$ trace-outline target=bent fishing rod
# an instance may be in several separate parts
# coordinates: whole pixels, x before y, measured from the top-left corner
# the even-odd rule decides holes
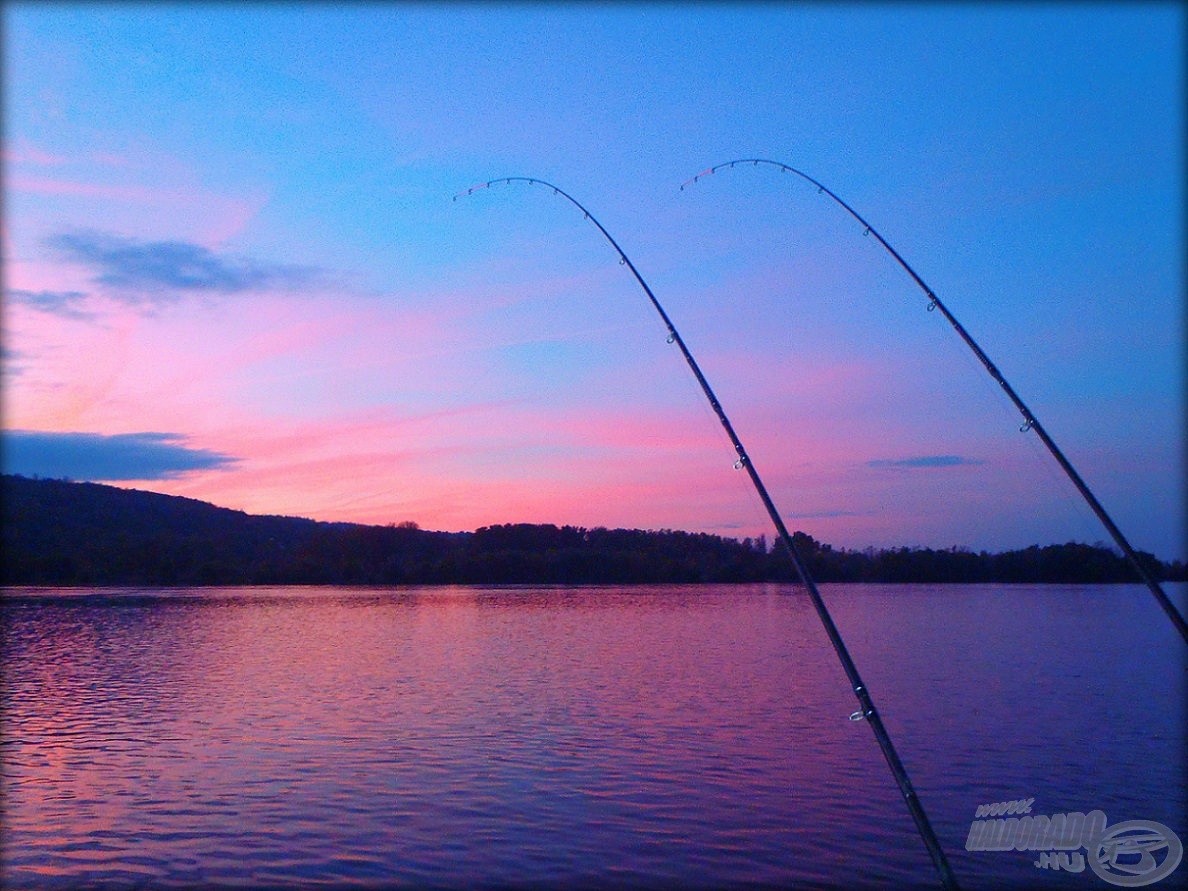
[[[938,309],[1023,416],[1022,432],[1034,431],[1052,455],[1111,536],[1116,544],[1184,639],[1188,643],[1188,624],[1150,572],[1146,569],[1133,548],[1076,470],[1045,429],[973,338],[947,307],[917,273],[869,222],[831,190],[804,172],[778,161],[749,158],[725,162],[703,171],[681,185],[680,190],[719,170],[745,164],[774,166],[786,173],[792,173],[817,187],[818,193],[827,195],[865,228],[863,234],[873,236],[908,274],[928,298],[927,311]]]
[[[801,556],[749,456],[703,373],[668,315],[633,263],[605,228],[581,203],[559,188],[542,180],[524,177],[509,177],[482,183],[454,196],[454,200],[494,185],[520,182],[545,186],[571,203],[594,224],[618,254],[620,263],[627,266],[661,318],[668,332],[667,341],[676,344],[729,438],[737,455],[734,469],[745,469],[793,563],[845,672],[861,708],[849,716],[852,721],[865,720],[870,725],[945,888],[955,891],[958,887],[938,838],[930,823],[863,680]]]

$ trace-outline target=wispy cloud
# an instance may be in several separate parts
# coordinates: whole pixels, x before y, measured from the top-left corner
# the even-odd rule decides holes
[[[26,353],[14,349],[5,344],[0,344],[0,359],[3,363],[3,375],[10,378],[20,374],[25,370],[21,363],[27,358]]]
[[[89,267],[95,274],[92,280],[132,303],[174,298],[180,292],[214,294],[230,294],[274,288],[291,288],[309,284],[318,278],[318,271],[311,267],[271,263],[217,253],[202,245],[184,241],[144,241],[90,230],[54,234],[46,239],[47,245],[61,253],[65,259]]]
[[[785,516],[792,519],[827,519],[847,517],[854,517],[865,516],[866,514],[861,512],[842,510],[827,510],[823,511],[794,512],[786,514]]]
[[[919,456],[901,459],[877,459],[866,462],[866,466],[874,468],[892,468],[907,469],[928,468],[983,464],[983,460],[953,455],[936,455],[934,456]]]
[[[0,150],[0,157],[6,162],[12,164],[59,165],[65,162],[65,157],[58,155],[54,155],[27,144],[17,147],[6,147]]]
[[[171,479],[196,470],[225,469],[235,464],[238,459],[218,452],[185,446],[183,437],[176,434],[150,432],[110,435],[76,432],[49,432],[14,430],[0,433],[0,463],[6,473],[96,481],[150,480]]]
[[[18,303],[22,303],[40,311],[68,318],[83,319],[92,318],[94,314],[80,307],[89,298],[86,293],[78,291],[60,291],[48,290],[34,291],[18,289],[13,289],[6,292],[8,298]]]

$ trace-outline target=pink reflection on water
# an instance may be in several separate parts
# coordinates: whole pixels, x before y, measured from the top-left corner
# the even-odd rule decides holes
[[[469,884],[614,875],[626,881],[901,886],[932,879],[931,866],[867,725],[846,719],[856,705],[804,594],[777,585],[682,588],[219,589],[61,597],[5,605],[5,878],[82,881],[287,884],[300,880]],[[1118,689],[1152,700],[1172,669],[1137,657],[1166,645],[1143,600],[1110,588],[825,586],[823,591],[959,874],[1001,888],[1030,876],[1030,865],[962,850],[974,808],[987,801],[1033,794],[1047,811],[1102,809],[1113,819],[1153,819],[1176,825],[1174,752],[1183,739],[1174,708],[1131,714]],[[1092,789],[1076,783],[1090,773],[1100,779]],[[1093,733],[1104,715],[1111,733]]]

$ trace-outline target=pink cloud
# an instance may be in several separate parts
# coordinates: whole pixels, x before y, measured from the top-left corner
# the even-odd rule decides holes
[[[92,204],[101,204],[101,213],[90,218],[117,221],[124,231],[142,231],[197,240],[213,248],[242,232],[270,198],[271,188],[261,183],[233,183],[217,189],[207,185],[209,175],[195,170],[192,163],[151,146],[133,143],[115,151],[101,150],[65,154],[45,151],[28,143],[5,148],[5,162],[28,169],[9,171],[6,185],[11,193],[44,200],[72,202],[74,211]],[[39,211],[28,206],[23,216],[27,227]]]
[[[142,317],[113,308],[101,326],[16,312],[21,343],[34,346],[35,359],[9,396],[10,424],[31,429],[121,434],[155,431],[180,435],[186,447],[234,457],[234,466],[136,485],[250,511],[379,524],[413,519],[426,528],[464,530],[505,521],[706,530],[737,537],[773,533],[745,474],[734,472],[731,446],[686,369],[644,313],[639,325],[608,311],[602,330],[573,329],[568,317],[552,315],[526,327],[515,317],[516,291],[508,287],[506,311],[494,315],[465,291],[346,300],[330,295],[263,294],[233,307],[184,303]],[[941,423],[927,405],[923,423],[899,413],[903,373],[898,357],[850,355],[838,361],[801,353],[794,361],[728,348],[708,349],[705,368],[789,525],[841,546],[898,545],[908,528],[928,544],[979,541],[978,517],[1002,511],[998,500],[1015,498],[1028,517],[1050,517],[1053,509],[1027,474],[1013,471],[1007,488],[986,485],[986,475],[1002,464],[930,468],[931,477],[868,467],[870,460],[969,453],[973,440]],[[501,359],[509,346],[569,338],[589,343],[608,366],[566,391],[551,380],[565,369],[533,368],[531,380],[511,394]],[[53,284],[54,269],[25,266],[24,282]],[[602,305],[581,309],[601,319]]]
[[[559,443],[548,413],[501,405],[472,405],[464,409],[403,416],[389,410],[303,423],[280,423],[263,427],[248,416],[188,439],[189,447],[219,450],[240,460],[233,471],[191,474],[185,478],[151,483],[154,490],[200,498],[254,512],[312,515],[322,519],[380,523],[412,519],[429,528],[466,529],[498,522],[575,522],[593,525],[634,525],[643,522],[672,526],[672,502],[686,490],[681,481],[688,462],[641,460],[637,450],[600,442],[592,455],[588,443]],[[719,471],[724,480],[731,475],[728,468]]]
[[[47,166],[54,166],[64,164],[67,160],[64,156],[51,154],[30,145],[26,144],[18,147],[4,147],[0,152],[0,157],[5,163]]]
[[[605,410],[559,417],[531,406],[471,405],[464,409],[414,415],[382,410],[307,422],[283,421],[263,426],[252,416],[229,418],[188,439],[188,445],[239,457],[235,470],[195,473],[183,479],[155,482],[150,488],[251,511],[380,524],[412,519],[426,528],[464,530],[501,522],[544,522],[631,527],[704,529],[738,537],[774,534],[746,476],[730,468],[727,444],[711,442],[719,432],[682,419],[640,418]],[[808,457],[813,467],[781,467],[775,460],[760,468],[788,525],[840,546],[962,543],[986,538],[978,518],[1000,511],[1003,500],[1014,501],[1022,514],[1015,540],[1002,540],[1003,547],[1019,545],[1068,506],[1044,494],[1042,472],[1028,456],[996,458],[985,465],[937,467],[913,476],[871,469],[855,456],[839,454],[835,442],[831,452]],[[1004,460],[1009,481],[1001,484]]]
[[[180,223],[185,233],[208,245],[219,245],[241,232],[267,201],[267,194],[261,189],[249,190],[247,195],[225,196],[207,190],[175,185],[171,186],[101,183],[92,181],[24,175],[9,177],[7,185],[11,192],[105,202],[105,216],[112,213],[111,203],[129,205],[170,213],[160,221],[167,223],[166,231],[176,231]]]
[[[102,184],[36,176],[14,176],[8,181],[9,188],[15,192],[24,192],[45,195],[94,198],[133,203],[169,203],[171,199],[177,197],[149,187]]]

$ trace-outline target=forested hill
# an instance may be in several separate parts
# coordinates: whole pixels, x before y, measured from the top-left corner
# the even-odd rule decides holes
[[[794,571],[781,546],[768,549],[763,540],[737,540],[700,533],[527,525],[494,525],[469,533],[430,532],[410,524],[370,526],[271,516],[255,516],[189,499],[94,484],[3,475],[0,480],[2,530],[0,584],[14,585],[413,584],[729,582],[794,580]],[[1133,582],[1132,570],[1108,548],[1071,543],[995,554],[956,549],[838,550],[796,532],[796,545],[818,581],[961,582]],[[1183,563],[1168,565],[1143,554],[1153,572],[1163,579],[1188,579]]]

